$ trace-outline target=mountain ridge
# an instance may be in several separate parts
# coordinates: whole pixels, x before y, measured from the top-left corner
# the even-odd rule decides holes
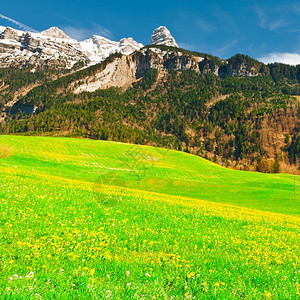
[[[112,41],[106,38],[96,35],[81,42],[71,38],[67,34],[57,27],[52,27],[39,33],[27,32],[13,29],[9,27],[0,27],[0,38],[0,67],[22,67],[26,66],[39,67],[51,67],[55,66],[68,69],[71,69],[77,66],[89,66],[101,62],[111,54],[115,52],[119,52],[123,54],[129,54],[143,47],[143,45],[135,41],[131,38],[123,38],[118,42]]]
[[[14,29],[10,27],[0,27],[0,67],[12,67],[21,66],[50,67],[55,65],[62,68],[70,69],[79,66],[89,66],[101,62],[111,54],[117,52],[128,55],[142,48],[143,44],[137,42],[132,38],[123,38],[118,42],[110,40],[102,36],[96,35],[82,41],[78,41],[68,36],[64,31],[59,28],[54,26],[47,29],[39,33],[27,32]],[[174,39],[166,27],[162,26],[155,29],[151,37],[151,43],[178,47]]]
[[[266,65],[246,55],[238,54],[226,60],[208,54],[190,51],[173,46],[161,45],[149,45],[130,49],[129,54],[114,52],[109,54],[111,47],[127,47],[135,40],[125,39],[115,42],[99,36],[93,36],[88,42],[96,48],[94,53],[96,57],[98,46],[103,52],[105,47],[109,56],[103,60],[90,66],[84,65],[68,74],[61,72],[54,63],[46,69],[34,68],[31,64],[21,68],[0,69],[0,107],[3,111],[0,115],[0,132],[7,134],[17,133],[84,137],[153,145],[190,152],[208,158],[225,166],[241,169],[268,172],[276,172],[280,169],[295,173],[300,160],[299,109],[299,99],[293,95],[300,95],[300,66],[290,66],[282,64],[274,64]],[[17,36],[28,49],[37,47],[39,40],[35,40],[32,35],[7,30],[3,39],[12,41]],[[54,46],[54,41],[60,38],[47,38],[41,42]],[[53,28],[54,36],[62,36],[60,32]],[[77,51],[74,47],[67,50]],[[18,93],[21,88],[26,92]],[[66,48],[69,43],[62,43]]]

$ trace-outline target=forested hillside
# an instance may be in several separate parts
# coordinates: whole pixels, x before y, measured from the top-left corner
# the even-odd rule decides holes
[[[277,172],[282,171],[297,172],[300,156],[299,118],[300,114],[298,93],[299,95],[300,68],[277,64],[267,66],[243,55],[235,55],[227,65],[213,57],[202,55],[205,59],[201,62],[203,70],[214,69],[213,64],[218,64],[220,77],[208,71],[201,73],[194,70],[175,70],[170,68],[162,73],[160,69],[150,69],[142,79],[136,81],[126,91],[115,88],[75,94],[68,88],[75,79],[78,85],[84,77],[102,69],[120,55],[115,54],[102,63],[54,81],[49,81],[33,89],[18,101],[9,111],[6,119],[1,128],[1,134],[25,134],[53,135],[79,137],[153,145],[190,152],[210,159],[222,165],[241,169],[265,172]],[[258,76],[233,76],[237,70],[243,72],[258,72]]]

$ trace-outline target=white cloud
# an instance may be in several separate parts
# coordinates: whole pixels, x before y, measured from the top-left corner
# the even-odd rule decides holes
[[[229,50],[239,41],[236,39],[228,43],[222,47],[217,49],[214,51],[214,55],[216,55],[220,57],[224,57],[222,56],[226,55],[227,50]]]
[[[94,35],[98,35],[111,39],[113,38],[113,33],[112,35],[111,31],[104,27],[97,24],[93,23],[93,27],[89,29],[84,28],[80,28],[73,26],[63,26],[62,29],[65,33],[74,39],[81,41],[88,38],[92,37]]]
[[[274,31],[292,25],[292,21],[289,15],[287,14],[283,15],[281,12],[278,18],[278,16],[275,17],[274,12],[271,18],[270,15],[270,11],[268,11],[269,15],[266,14],[263,10],[263,9],[258,6],[257,5],[254,9],[257,15],[259,22],[259,26],[262,28],[267,29],[271,31]],[[284,8],[277,7],[277,8],[280,12],[284,11],[288,11],[286,7]]]
[[[196,48],[196,46],[194,45],[182,42],[177,42],[180,48],[182,48],[187,50],[194,51]]]
[[[202,20],[198,20],[197,19],[196,24],[202,31],[207,32],[211,32],[215,30],[215,26],[214,26],[211,24]]]
[[[281,63],[292,65],[296,65],[300,64],[300,54],[296,53],[270,53],[258,59],[259,60],[267,64],[268,63],[272,63],[276,62]]]
[[[22,23],[8,17],[1,14],[0,13],[0,18],[4,19],[10,22],[15,24],[16,25],[21,29],[33,32],[39,32],[34,29],[24,24],[22,24]]]
[[[268,27],[271,31],[274,30],[284,27],[286,27],[290,25],[289,21],[288,21],[284,19],[278,19],[274,21],[269,24]]]
[[[267,27],[266,23],[267,25],[267,17],[264,12],[260,7],[257,6],[254,8],[258,17],[259,21],[259,26],[263,28],[266,28]]]
[[[110,39],[113,38],[113,35],[111,31],[103,26],[99,25],[95,23],[93,23],[94,27],[96,31],[96,34],[99,35],[106,37]]]

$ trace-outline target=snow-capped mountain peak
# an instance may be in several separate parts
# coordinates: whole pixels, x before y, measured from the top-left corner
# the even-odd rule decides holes
[[[115,52],[120,52],[121,54],[128,55],[137,50],[138,50],[144,46],[131,38],[122,38],[119,42],[113,41],[101,36],[95,35],[91,38],[83,41],[79,43],[79,47],[87,56],[90,59],[91,63],[95,63],[99,62],[103,60],[111,54]]]
[[[66,33],[57,27],[52,27],[48,29],[41,32],[42,35],[49,37],[61,39],[71,39]]]
[[[141,49],[143,46],[143,44],[136,42],[133,38],[129,37],[130,38],[124,38],[119,41],[119,47],[122,53],[126,55],[128,55],[137,50]]]
[[[164,26],[161,26],[159,27],[153,31],[153,33],[151,37],[151,44],[154,45],[163,45],[175,47],[179,47],[178,46],[174,38],[171,34],[169,30]]]

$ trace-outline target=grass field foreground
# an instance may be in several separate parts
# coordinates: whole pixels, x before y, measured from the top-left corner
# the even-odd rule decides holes
[[[293,177],[285,174],[275,175],[241,172],[225,169],[197,157],[183,153],[161,149],[106,142],[57,138],[19,137],[0,136],[0,252],[0,296],[4,299],[48,298],[123,299],[296,299],[300,297],[300,211],[299,198],[294,199],[294,186]],[[297,179],[296,189],[300,186]]]

